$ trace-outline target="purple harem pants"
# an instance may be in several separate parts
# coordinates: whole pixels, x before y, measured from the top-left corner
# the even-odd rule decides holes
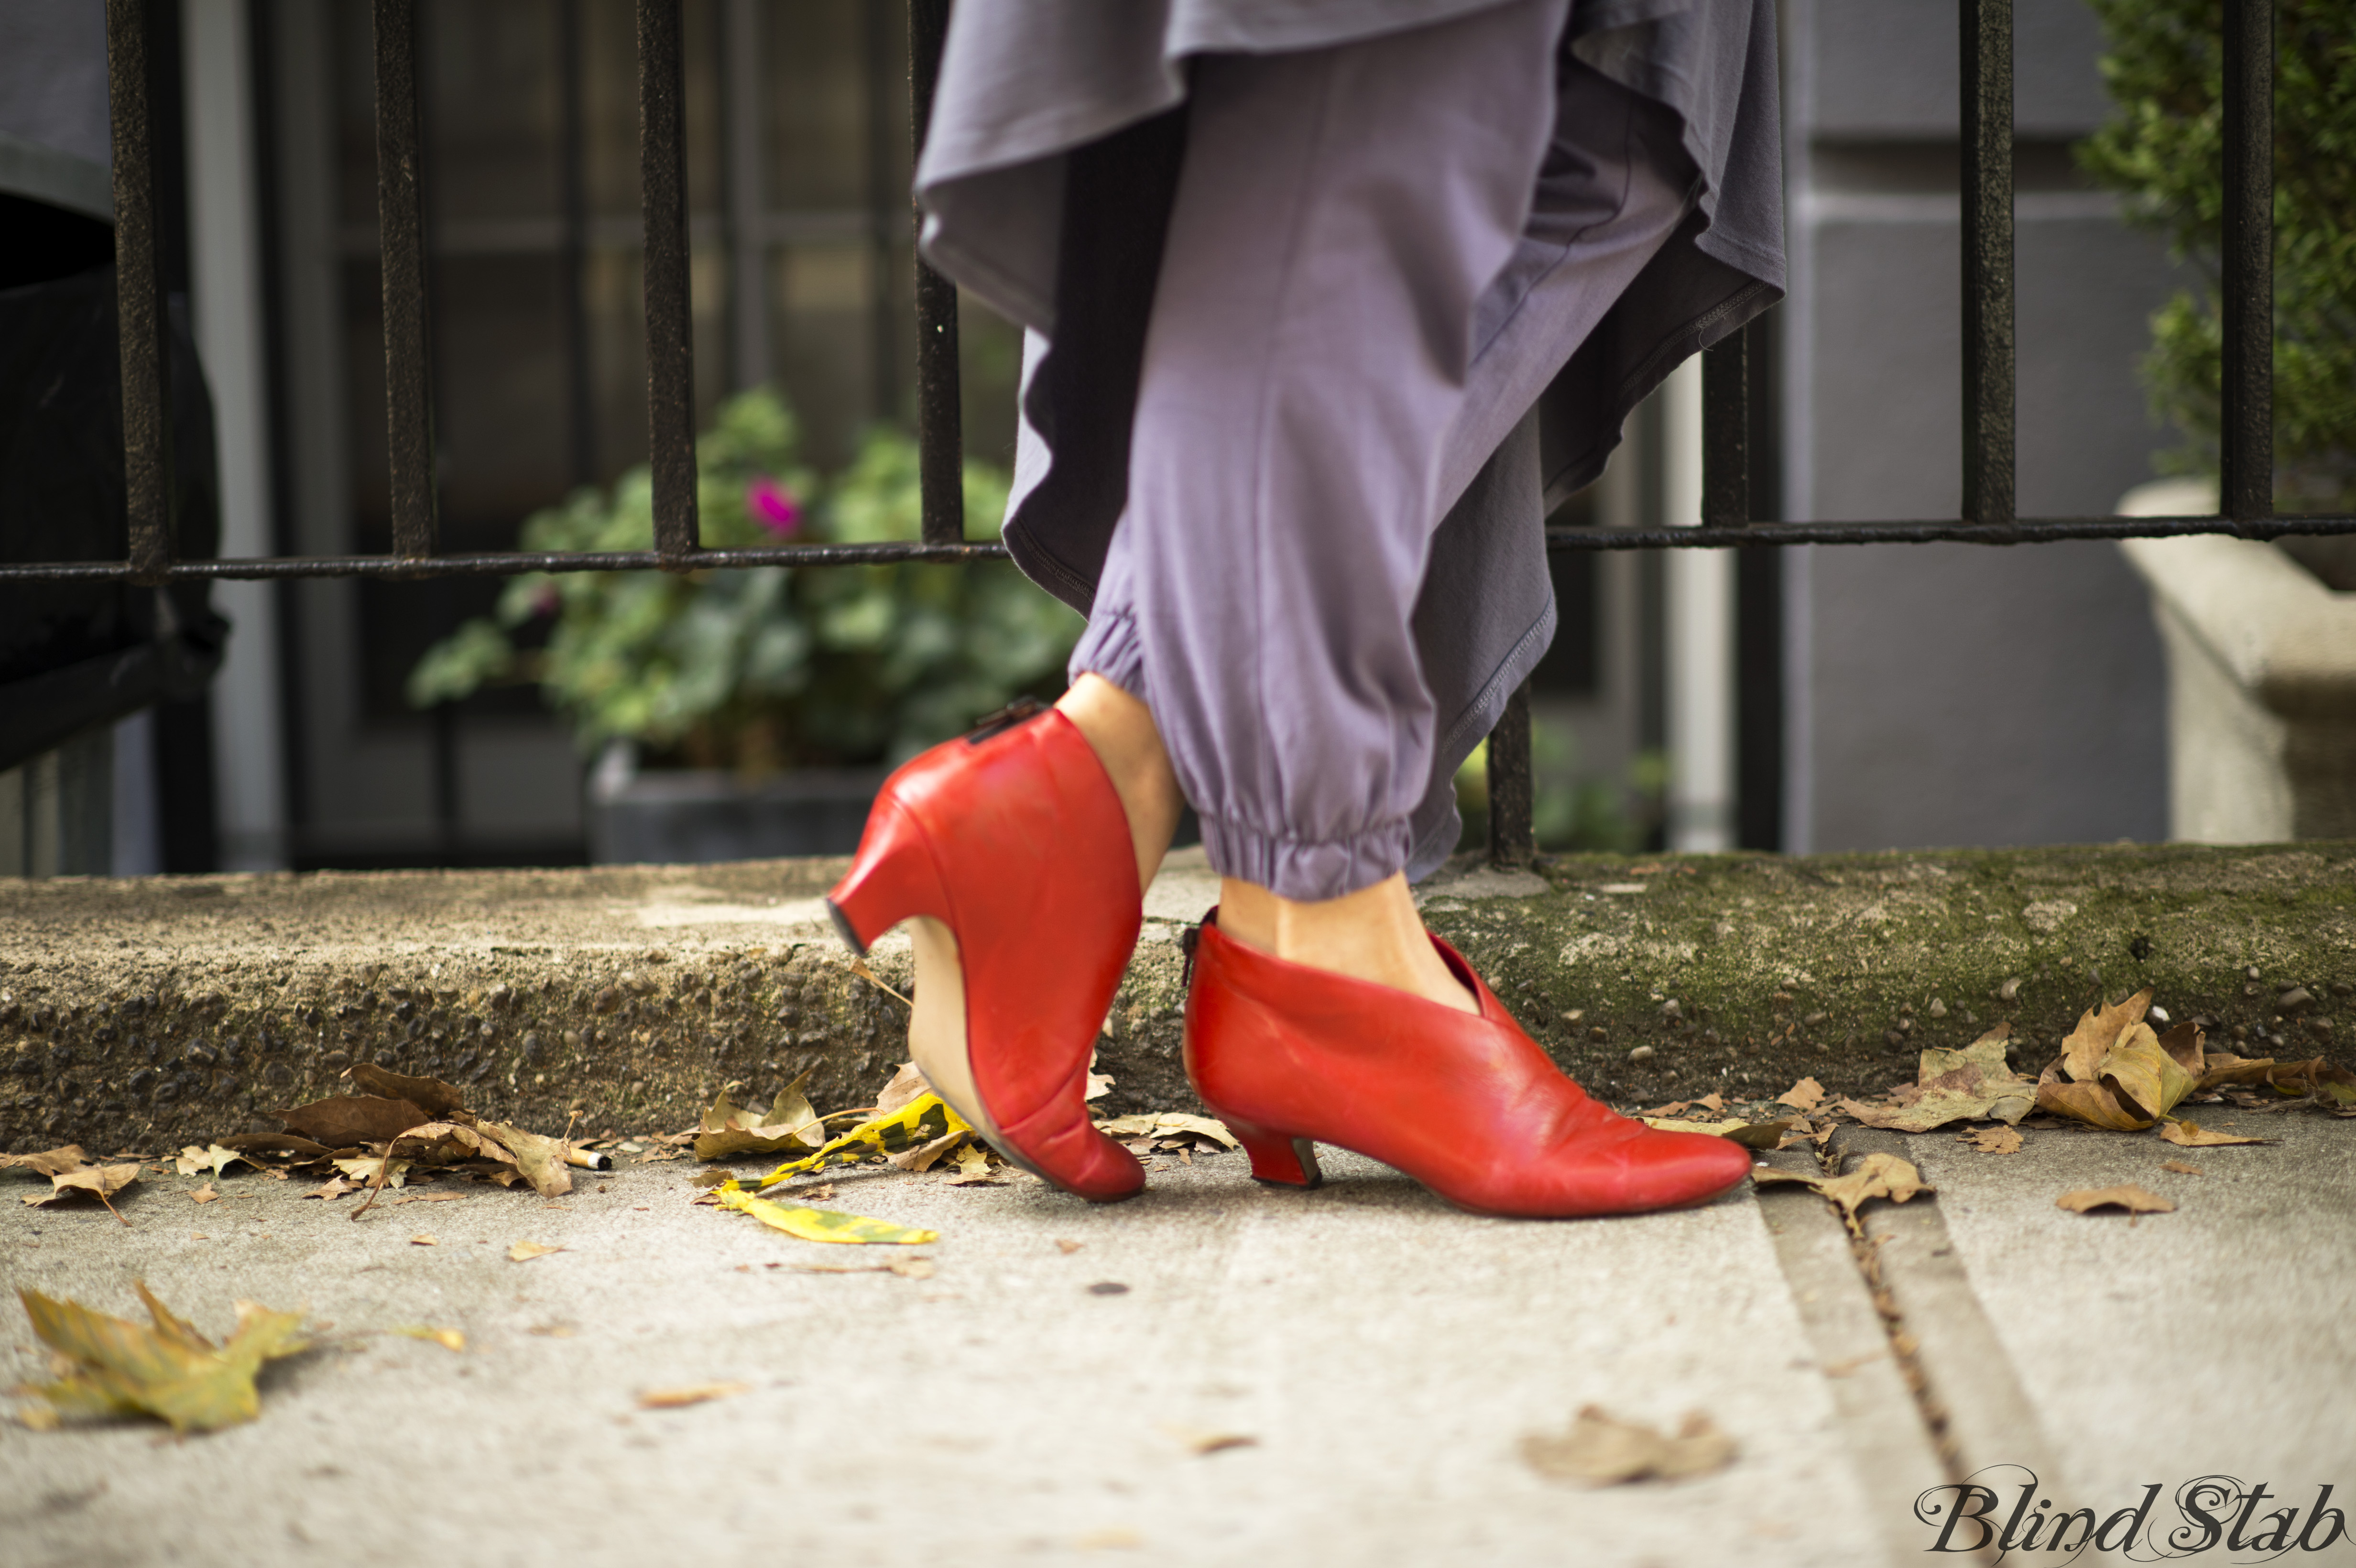
[[[1455,847],[1452,776],[1504,698],[1483,686],[1527,669],[1553,635],[1552,609],[1506,621],[1530,647],[1483,649],[1477,637],[1417,635],[1435,617],[1491,625],[1516,604],[1547,606],[1535,400],[1687,213],[1696,180],[1672,113],[1557,51],[1569,0],[1521,0],[1435,26],[1300,53],[1206,55],[1194,61],[1184,153],[1153,300],[1131,434],[1128,496],[1071,672],[1096,672],[1141,699],[1153,713],[1215,869],[1303,901],[1344,895],[1403,869],[1424,875]],[[1478,491],[1501,516],[1472,517],[1454,509],[1486,464],[1505,466]],[[1462,667],[1437,668],[1420,649],[1462,651]]]

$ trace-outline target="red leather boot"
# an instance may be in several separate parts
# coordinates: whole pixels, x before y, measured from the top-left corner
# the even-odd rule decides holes
[[[1750,1152],[1720,1136],[1656,1130],[1602,1107],[1561,1073],[1448,943],[1431,938],[1441,957],[1480,1001],[1478,1018],[1407,993],[1280,959],[1221,934],[1213,911],[1200,928],[1185,1014],[1185,1069],[1202,1100],[1245,1145],[1256,1179],[1306,1188],[1320,1182],[1312,1141],[1345,1147],[1404,1171],[1457,1207],[1481,1213],[1528,1217],[1570,1217],[1639,1212],[1696,1203],[1734,1186],[1751,1169]]]
[[[936,1090],[1005,1157],[1055,1185],[1097,1202],[1133,1197],[1144,1182],[1139,1160],[1093,1126],[1084,1100],[1089,1055],[1141,926],[1141,901],[1126,812],[1093,747],[1062,712],[1038,709],[932,749],[895,771],[878,794],[853,866],[827,900],[841,935],[859,954],[901,920],[930,915],[956,936],[965,994],[963,1040],[944,1056],[917,1046],[917,1063]]]

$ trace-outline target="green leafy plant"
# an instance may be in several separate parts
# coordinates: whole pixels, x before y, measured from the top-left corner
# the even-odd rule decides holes
[[[2275,429],[2278,504],[2288,509],[2342,509],[2356,504],[2356,0],[2275,0],[2277,42],[2274,124]],[[2092,0],[2110,44],[2101,69],[2115,107],[2113,116],[2077,150],[2080,163],[2097,181],[2125,196],[2131,219],[2167,235],[2174,253],[2204,275],[2203,286],[2178,293],[2153,317],[2153,347],[2143,365],[2155,414],[2177,426],[2186,443],[2163,460],[2175,472],[2214,475],[2218,463],[2222,341],[2217,288],[2222,195],[2222,0]]]
[[[762,773],[790,766],[898,763],[1023,694],[1054,697],[1082,621],[1003,562],[522,575],[509,582],[492,617],[474,619],[428,651],[409,677],[408,695],[417,707],[459,699],[489,684],[532,682],[572,724],[584,751],[627,739],[663,761]],[[797,541],[875,542],[919,537],[917,453],[907,435],[884,426],[871,432],[846,469],[822,477],[799,461],[794,416],[766,389],[731,399],[698,445],[702,540],[710,549]],[[521,548],[559,552],[651,549],[651,477],[639,466],[608,490],[584,489],[525,522]],[[995,537],[1008,496],[1005,476],[984,464],[967,464],[964,498],[969,534]]]

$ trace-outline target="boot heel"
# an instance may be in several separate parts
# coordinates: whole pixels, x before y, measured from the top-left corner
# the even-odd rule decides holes
[[[919,913],[948,919],[950,907],[924,835],[913,820],[888,795],[879,799],[872,812],[853,867],[827,896],[828,910],[842,940],[862,958],[873,942],[898,923]]]
[[[1323,1180],[1312,1139],[1269,1133],[1228,1123],[1250,1158],[1252,1178],[1263,1182],[1309,1189],[1319,1187]]]

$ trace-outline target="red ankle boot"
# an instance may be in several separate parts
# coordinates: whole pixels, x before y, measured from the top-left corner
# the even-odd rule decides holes
[[[931,749],[894,773],[877,796],[853,866],[827,900],[841,937],[861,955],[890,927],[914,915],[937,918],[956,936],[965,998],[962,1041],[949,1049],[916,1047],[917,1063],[936,1090],[1006,1158],[1059,1187],[1097,1202],[1130,1198],[1144,1184],[1139,1160],[1093,1127],[1084,1099],[1091,1049],[1140,932],[1142,908],[1130,836],[1122,803],[1089,742],[1062,712],[1045,709]]]
[[[1480,1001],[1478,1018],[1391,988],[1282,960],[1222,935],[1212,912],[1201,925],[1185,1013],[1185,1069],[1201,1099],[1244,1143],[1256,1179],[1306,1188],[1319,1184],[1312,1140],[1350,1148],[1404,1171],[1456,1206],[1480,1213],[1529,1217],[1569,1217],[1638,1212],[1696,1203],[1734,1186],[1751,1169],[1749,1151],[1719,1136],[1657,1130],[1601,1106],[1558,1071],[1447,942],[1431,938],[1443,959]]]

